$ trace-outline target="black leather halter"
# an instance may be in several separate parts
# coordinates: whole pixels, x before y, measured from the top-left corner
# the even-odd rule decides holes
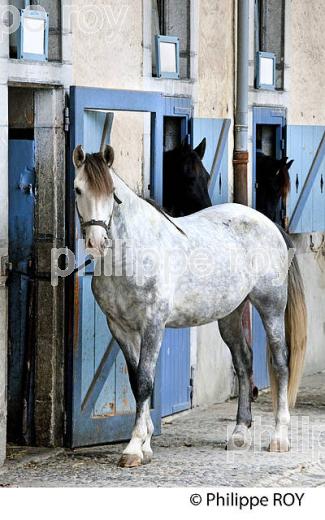
[[[94,225],[97,226],[103,227],[105,229],[107,236],[110,230],[113,214],[113,210],[111,214],[108,222],[106,222],[102,220],[98,220],[92,219],[88,221],[84,222],[83,218],[80,213],[77,205],[76,203],[76,207],[80,223],[83,238],[85,238],[86,232],[86,228]],[[118,198],[116,194],[114,192],[113,196],[118,205],[122,204],[122,201]]]

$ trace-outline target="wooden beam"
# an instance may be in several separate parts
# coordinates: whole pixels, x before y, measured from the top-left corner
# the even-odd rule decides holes
[[[114,117],[114,113],[110,112],[109,111],[106,115],[103,129],[101,143],[100,148],[100,152],[102,152],[103,153],[105,146],[107,138],[110,139],[110,136]]]
[[[92,380],[90,384],[86,394],[81,405],[81,413],[89,417],[107,380],[109,374],[116,360],[116,358],[120,350],[120,348],[116,341],[112,338],[103,356]]]
[[[224,119],[217,145],[210,174],[209,187],[209,194],[211,199],[215,188],[217,180],[217,175],[220,169],[228,136],[231,120],[229,119]]]

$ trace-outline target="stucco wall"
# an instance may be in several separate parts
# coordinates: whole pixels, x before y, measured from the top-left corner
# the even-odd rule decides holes
[[[198,75],[199,79],[196,112],[196,117],[208,117],[227,118],[232,117],[233,113],[234,72],[233,63],[233,4],[232,0],[200,0],[199,23],[198,68]]]
[[[288,27],[291,36],[290,47],[290,54],[288,58],[290,66],[290,72],[288,124],[296,124],[325,125],[325,37],[324,0],[290,0],[290,15],[287,19]]]
[[[72,18],[73,80],[76,85],[110,88],[128,88],[134,90],[141,88],[142,82],[142,0],[134,0],[120,3],[113,0],[95,0],[87,4],[81,0],[72,0]]]
[[[228,118],[233,119],[234,79],[234,47],[233,36],[234,4],[232,0],[200,0],[199,5],[198,28],[198,81],[196,87],[196,102],[194,108],[195,117],[214,118]],[[215,402],[220,402],[228,398],[231,393],[234,379],[230,351],[221,339],[217,322],[197,328],[196,334],[197,340],[193,401],[194,406],[205,405]],[[229,200],[232,200],[233,185],[232,164],[233,136],[233,129],[231,125],[228,142]]]
[[[147,114],[132,112],[115,112],[113,122],[110,142],[114,149],[114,168],[119,175],[125,180],[128,185],[138,193],[142,193],[144,173],[144,159],[145,127],[145,118],[150,116]]]
[[[325,248],[322,244],[323,236],[320,232],[311,234],[302,234],[292,235],[297,251],[299,264],[303,277],[308,316],[307,348],[304,374],[311,374],[319,371],[325,369],[325,316],[324,312],[325,304]],[[314,250],[314,253],[311,248],[311,243]]]

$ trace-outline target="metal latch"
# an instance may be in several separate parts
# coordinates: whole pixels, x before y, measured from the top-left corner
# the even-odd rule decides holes
[[[64,130],[65,132],[69,132],[70,124],[70,114],[69,107],[65,107],[64,112]]]
[[[3,278],[4,277],[8,276],[8,272],[12,270],[12,264],[13,263],[9,262],[9,257],[7,256],[3,256],[1,257],[0,268],[0,274]]]

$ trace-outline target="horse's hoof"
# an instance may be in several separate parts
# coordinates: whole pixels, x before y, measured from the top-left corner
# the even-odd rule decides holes
[[[143,451],[143,456],[142,463],[143,465],[148,464],[152,461],[153,454],[152,451]]]
[[[279,438],[275,438],[271,440],[268,450],[271,452],[276,452],[280,453],[287,452],[290,450],[290,444],[288,439],[286,438],[283,439]]]
[[[140,466],[142,463],[142,458],[139,456],[135,454],[123,454],[120,459],[118,463],[119,468],[120,467],[127,468],[131,468]]]
[[[247,428],[242,426],[237,426],[227,444],[227,445],[226,449],[230,451],[237,451],[246,450],[250,447],[251,441],[251,437],[249,432]]]

